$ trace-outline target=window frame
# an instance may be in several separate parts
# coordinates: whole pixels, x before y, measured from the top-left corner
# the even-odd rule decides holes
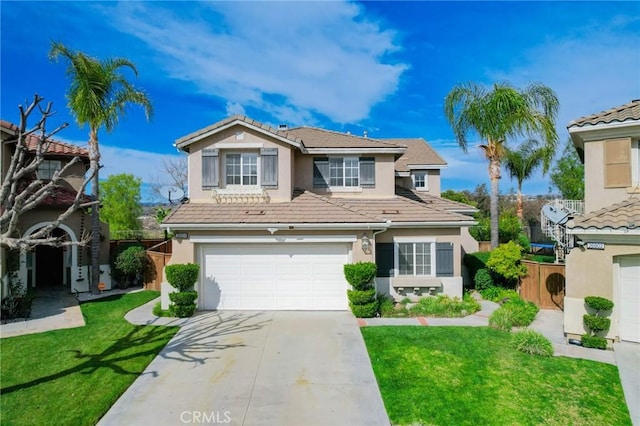
[[[62,160],[57,160],[45,159],[38,165],[37,172],[37,178],[41,180],[52,180],[54,173],[62,169]],[[57,168],[52,169],[50,165],[57,162]],[[49,165],[46,169],[42,169],[42,166],[45,164]],[[42,175],[46,171],[46,177]]]
[[[416,190],[423,191],[427,191],[428,189],[428,173],[425,171],[420,171],[418,172],[413,172],[411,176],[412,176],[413,188]],[[417,177],[421,177],[423,181],[423,185],[422,186],[418,186],[418,182]]]
[[[394,277],[436,277],[437,270],[436,259],[436,242],[435,238],[429,237],[403,237],[401,238],[394,238]],[[412,274],[400,273],[400,244],[412,244]],[[429,254],[428,273],[417,274],[417,253],[416,246],[418,244],[429,244]]]
[[[261,162],[260,160],[261,156],[259,152],[249,151],[232,151],[224,153],[224,180],[226,188],[237,188],[241,187],[252,188],[260,187],[261,183],[260,175],[261,173]],[[255,164],[256,168],[255,176],[256,182],[255,184],[245,184],[244,182],[245,178],[250,178],[254,176],[254,174],[245,174],[245,166],[251,167],[252,163],[246,164],[244,161],[244,157],[249,155],[255,156],[256,160]],[[234,173],[234,174],[229,175],[228,171],[229,161],[229,156],[239,156],[240,161],[239,164],[239,175]],[[229,183],[229,176],[239,177],[239,183]]]

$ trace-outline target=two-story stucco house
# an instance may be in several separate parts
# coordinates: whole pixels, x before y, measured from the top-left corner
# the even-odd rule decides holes
[[[475,222],[466,214],[475,212],[472,207],[440,198],[440,171],[447,163],[422,139],[376,139],[308,127],[275,129],[243,116],[233,116],[178,139],[175,146],[188,153],[189,187],[190,200],[176,209],[162,224],[175,235],[171,263],[195,262],[201,265],[201,277],[197,285],[199,309],[348,310],[343,264],[360,261],[374,261],[378,264],[377,290],[397,297],[442,293],[462,297],[462,254],[477,250],[477,244],[466,231]],[[168,297],[163,291],[163,307],[168,306]]]
[[[585,178],[585,215],[575,217],[568,225],[568,233],[576,236],[576,243],[566,259],[565,333],[571,338],[586,332],[582,318],[585,312],[584,297],[589,296],[600,296],[612,300],[615,305],[611,314],[611,328],[606,338],[640,342],[640,151],[639,147],[640,131],[640,100],[635,100],[625,105],[575,120],[567,126],[575,146],[584,162]]]
[[[90,255],[88,247],[75,245],[54,247],[42,245],[23,253],[19,253],[19,266],[18,277],[22,285],[29,289],[63,289],[72,292],[84,292],[90,290]],[[77,193],[81,189],[85,174],[89,166],[89,154],[86,149],[58,141],[52,141],[35,177],[45,182],[74,157],[82,159],[65,172],[51,196],[45,198],[40,205],[20,216],[18,227],[20,233],[24,236],[28,236],[53,221],[73,203]],[[53,231],[53,235],[65,238],[70,241],[80,241],[90,230],[90,213],[79,209]],[[4,179],[14,151],[18,135],[18,126],[3,120],[0,123],[0,179]],[[101,248],[101,280],[108,290],[111,286],[109,263],[109,249],[108,226],[102,223],[102,235],[105,237]],[[6,293],[7,289],[6,270],[7,251],[2,247],[2,298]],[[36,136],[28,136],[26,142],[27,148],[34,153],[38,142]]]

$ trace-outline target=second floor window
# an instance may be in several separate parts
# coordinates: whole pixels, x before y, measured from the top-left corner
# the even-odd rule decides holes
[[[232,185],[253,186],[258,185],[258,157],[257,153],[243,153],[239,154],[226,154],[226,185]]]
[[[345,157],[343,158],[329,158],[330,182],[330,186],[337,187],[355,187],[359,186],[359,162],[357,157]]]
[[[51,180],[55,172],[60,170],[62,167],[62,162],[59,160],[44,160],[38,167],[37,173],[38,179],[47,180]]]
[[[371,157],[314,157],[313,183],[315,188],[342,188],[375,187],[375,159]]]
[[[414,186],[415,189],[427,189],[427,186],[426,173],[422,172],[421,173],[417,173],[413,174]]]

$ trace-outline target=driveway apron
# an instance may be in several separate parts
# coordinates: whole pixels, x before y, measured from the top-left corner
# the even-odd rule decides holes
[[[192,424],[271,425],[389,425],[388,419],[357,322],[349,312],[293,312],[289,311],[255,312],[225,312],[203,312],[189,320],[142,374],[101,419],[98,425],[169,425]]]

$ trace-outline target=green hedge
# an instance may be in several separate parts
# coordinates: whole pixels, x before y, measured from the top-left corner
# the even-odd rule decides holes
[[[196,307],[196,304],[186,305],[181,305],[171,304],[169,307],[169,311],[170,315],[175,317],[182,318],[191,317],[195,311]]]
[[[192,305],[198,297],[198,293],[195,291],[187,291],[183,292],[175,292],[169,293],[169,298],[174,304],[179,305]]]
[[[593,336],[586,334],[581,336],[582,345],[587,348],[594,348],[603,350],[607,348],[607,341],[605,338],[597,336]]]
[[[463,258],[463,262],[469,273],[470,278],[475,276],[478,270],[487,268],[486,263],[488,260],[491,252],[476,252],[474,253],[469,253],[465,254]]]
[[[361,305],[368,304],[372,302],[376,299],[376,289],[370,289],[368,290],[347,290],[348,295],[348,299],[351,304],[357,305]]]
[[[199,265],[191,263],[186,264],[181,264],[167,265],[165,268],[167,279],[170,285],[182,292],[192,290],[198,278],[199,272]]]
[[[354,315],[358,318],[371,318],[375,317],[378,311],[378,301],[376,300],[370,303],[361,305],[355,305],[350,303],[350,307]]]
[[[370,262],[359,262],[357,263],[344,265],[344,274],[347,281],[355,290],[369,290],[372,286],[372,282],[376,275],[377,271],[377,264]]]

